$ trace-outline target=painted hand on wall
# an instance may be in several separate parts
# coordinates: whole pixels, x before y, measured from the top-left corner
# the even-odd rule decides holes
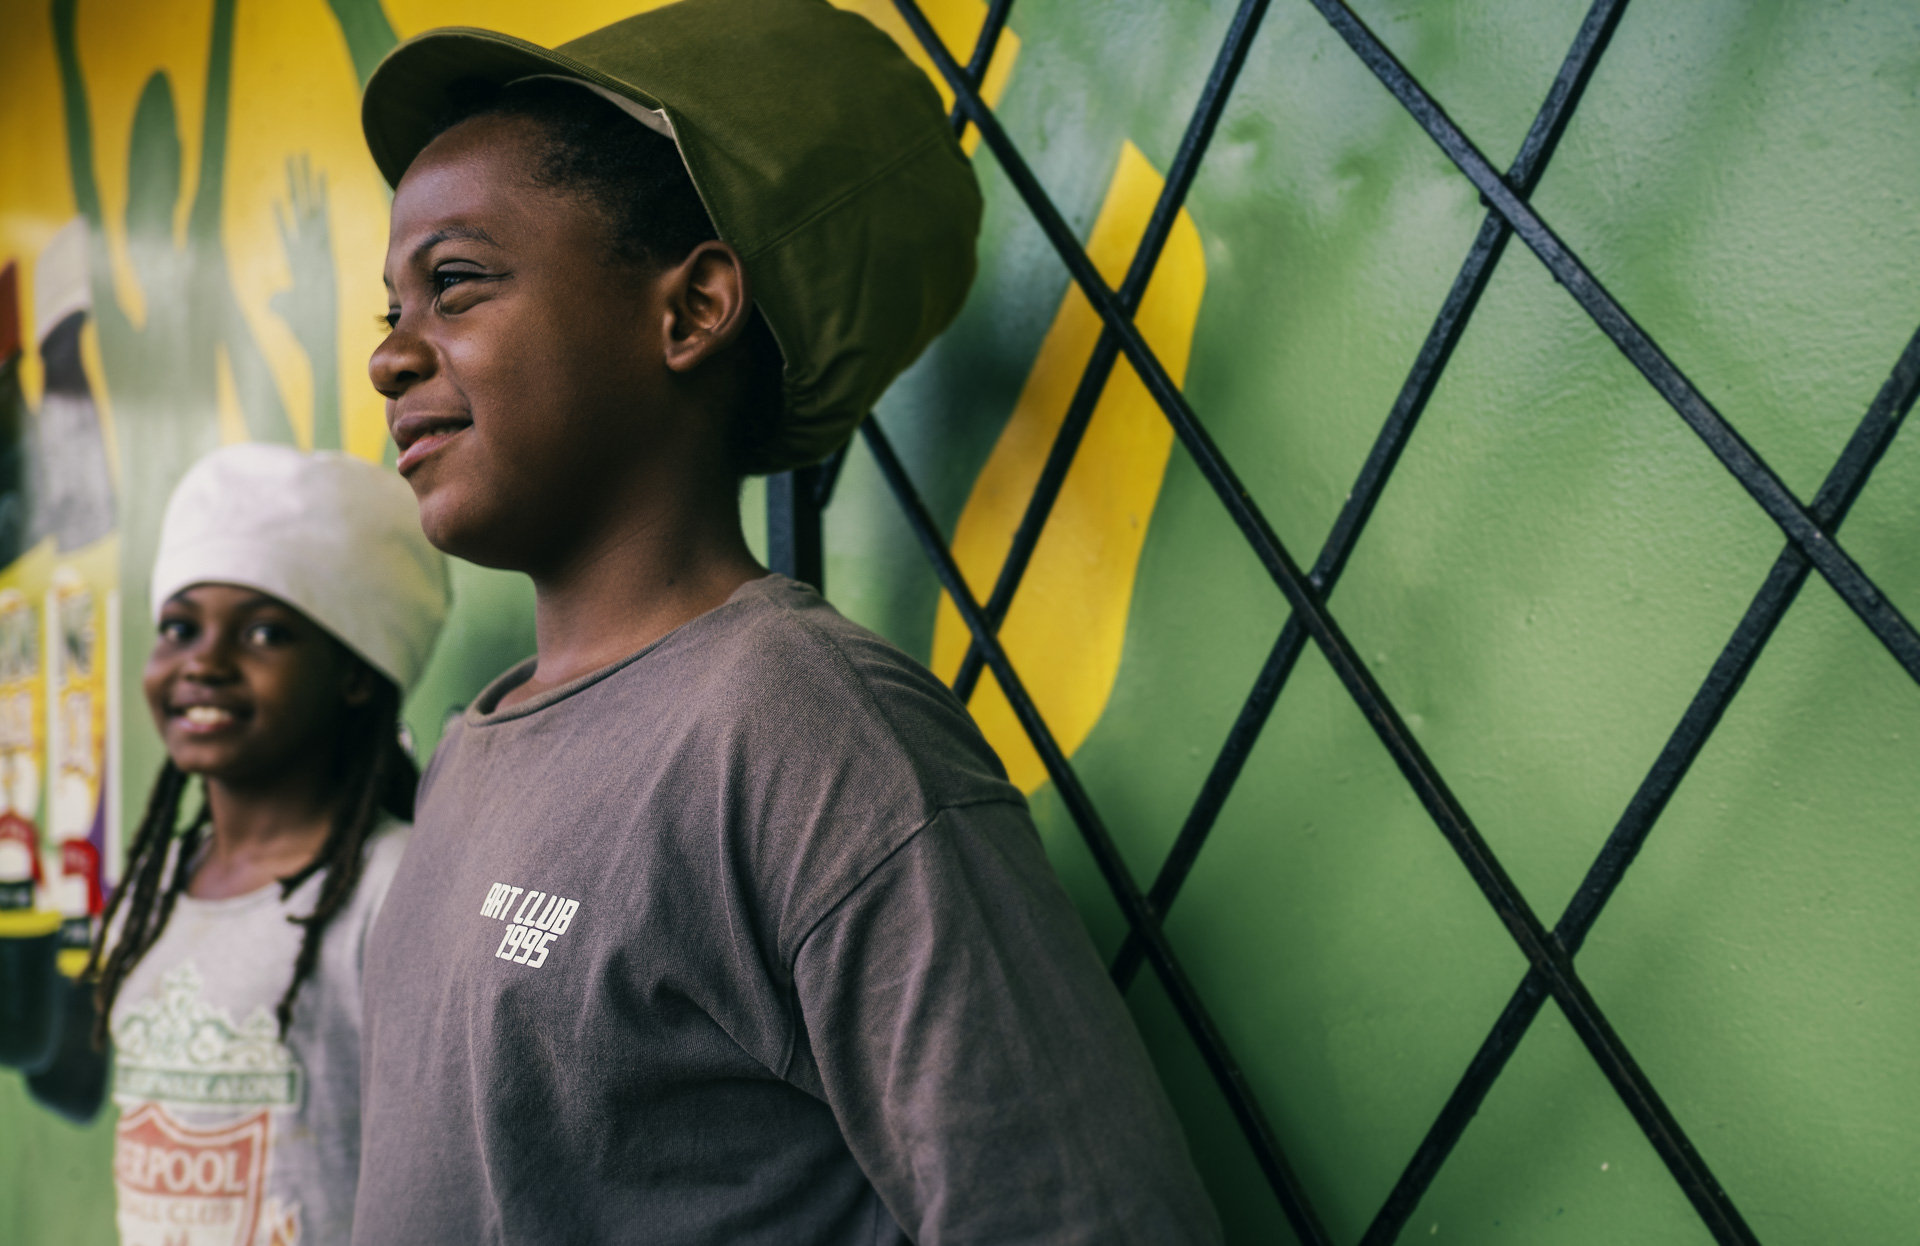
[[[306,153],[287,159],[289,198],[286,205],[276,205],[276,222],[293,280],[292,286],[273,295],[269,306],[289,325],[309,359],[314,379],[312,446],[316,449],[339,449],[341,442],[338,343],[338,303],[325,171],[315,174]]]
[[[235,0],[215,0],[210,26],[195,182],[188,188],[183,173],[192,166],[183,142],[173,80],[164,68],[148,73],[135,108],[126,156],[125,262],[117,266],[96,166],[93,102],[82,67],[78,0],[53,0],[52,27],[67,121],[67,150],[75,205],[86,222],[86,255],[105,391],[119,453],[123,551],[131,567],[149,566],[164,497],[185,466],[221,441],[223,428],[260,440],[293,440],[283,400],[236,298],[222,236]],[[141,574],[127,577],[131,614],[146,612]]]
[[[235,0],[218,0],[214,7],[205,80],[197,178],[188,205],[183,239],[176,226],[186,164],[172,79],[163,69],[150,73],[139,97],[127,154],[126,251],[130,269],[116,282],[104,206],[96,174],[91,102],[80,59],[77,0],[54,0],[53,27],[67,115],[69,157],[76,206],[89,223],[94,304],[109,398],[121,418],[116,421],[123,467],[142,472],[141,488],[122,491],[163,497],[180,469],[218,441],[216,413],[224,402],[254,439],[292,441],[283,401],[235,297],[222,239],[223,207]]]

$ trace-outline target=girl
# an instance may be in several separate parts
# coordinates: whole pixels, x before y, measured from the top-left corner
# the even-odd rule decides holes
[[[122,1242],[345,1242],[358,1176],[361,950],[404,846],[418,774],[400,739],[401,697],[422,669],[446,610],[445,563],[421,536],[410,491],[393,473],[342,455],[241,444],[211,453],[186,474],[168,504],[151,588],[158,634],[143,683],[167,753],[94,954],[100,1034],[110,1032],[115,1050],[114,1094],[120,1108],[115,1168]],[[180,808],[196,775],[205,794],[183,825]]]

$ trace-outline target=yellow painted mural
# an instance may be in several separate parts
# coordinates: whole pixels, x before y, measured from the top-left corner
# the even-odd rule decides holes
[[[5,74],[0,74],[0,167],[6,170],[4,193],[0,197],[0,266],[12,261],[17,266],[17,298],[26,342],[35,340],[31,319],[35,298],[35,266],[32,261],[77,214],[67,164],[59,79],[46,4],[13,4],[7,8],[7,39],[14,47],[44,49],[39,55],[7,57]],[[19,358],[19,381],[28,403],[38,405],[43,370],[37,352],[26,349]]]
[[[1173,431],[1125,359],[1116,364],[1000,633],[1014,666],[1067,755],[1085,740],[1107,705],[1120,665],[1139,558],[1170,454]],[[953,552],[977,599],[985,602],[1100,333],[1100,320],[1077,287],[1062,302],[1011,417],[971,492],[953,537]],[[1205,258],[1198,230],[1183,209],[1142,300],[1135,322],[1176,383],[1183,381],[1206,279]],[[1089,256],[1109,284],[1120,284],[1165,181],[1133,144],[1126,143],[1088,244]],[[1002,692],[988,675],[980,684],[969,707],[1017,785],[1030,794],[1046,780],[1046,772]],[[943,594],[936,623],[931,666],[948,682],[958,673],[970,636],[950,599]]]
[[[320,0],[241,3],[234,19],[233,104],[228,128],[221,236],[238,302],[283,394],[294,438],[303,446],[336,446],[378,460],[386,442],[383,402],[367,381],[366,359],[379,340],[375,316],[386,307],[378,266],[385,249],[387,198],[384,184],[366,155],[357,124],[359,81],[335,17]]]
[[[595,0],[539,7],[506,0],[275,0],[174,0],[140,5],[59,1],[22,12],[15,32],[50,51],[0,88],[6,114],[0,152],[25,177],[0,212],[0,257],[37,255],[71,221],[93,221],[94,300],[102,305],[84,326],[83,355],[110,459],[132,451],[141,461],[134,492],[153,493],[211,444],[264,437],[378,458],[387,447],[381,399],[365,379],[365,360],[380,338],[387,190],[363,149],[357,121],[358,88],[392,42],[443,24],[488,26],[551,46],[651,5],[644,0]],[[1136,380],[1123,364],[1116,372],[1004,634],[1069,751],[1100,717],[1118,667],[1136,562],[1171,443]],[[1098,329],[1089,307],[1071,293],[1047,338],[1017,408],[960,521],[955,552],[984,595]],[[1182,374],[1205,273],[1197,233],[1183,214],[1141,311],[1141,324],[1176,378]],[[1129,143],[1090,241],[1095,261],[1117,282],[1149,213],[1161,179]],[[1044,776],[991,681],[971,707],[1026,790]],[[145,428],[156,405],[201,428],[160,460],[113,430],[122,406]],[[957,59],[966,60],[988,10],[983,0],[936,0],[923,8]],[[889,0],[836,0],[888,30],[953,100]],[[943,603],[934,642],[934,666],[950,677],[966,644],[956,613]],[[1011,80],[1020,40],[1007,30],[989,67],[983,94],[996,103]],[[41,397],[41,361],[29,351],[20,372],[29,405]],[[156,351],[182,378],[155,393]],[[35,306],[35,265],[23,265],[21,304]],[[147,541],[136,537],[127,555],[143,562]],[[157,505],[137,506],[135,518],[157,519]],[[146,609],[136,584],[129,600]]]
[[[484,25],[552,46],[662,1],[592,0],[540,6],[501,0],[50,0],[9,8],[9,39],[34,53],[10,58],[0,89],[0,155],[9,177],[0,205],[0,264],[15,263],[21,336],[31,345],[15,358],[19,397],[29,413],[46,408],[48,309],[79,314],[78,379],[65,382],[85,403],[86,439],[106,464],[112,527],[124,531],[118,581],[125,609],[145,616],[144,574],[165,493],[188,463],[217,444],[261,438],[379,458],[388,449],[381,398],[366,381],[365,362],[384,330],[381,271],[389,193],[361,144],[357,95],[367,75],[394,42],[438,25]],[[957,59],[966,60],[988,11],[984,0],[934,0],[923,7]],[[887,0],[836,0],[887,29],[930,74],[933,68]],[[983,88],[997,102],[1009,81],[1020,42],[1004,33]],[[141,722],[136,722],[131,770],[143,775],[159,760]],[[115,661],[136,664],[144,652],[144,621]]]
[[[208,87],[227,93],[219,238],[238,306],[269,370],[293,437],[300,445],[339,445],[366,458],[379,458],[386,444],[382,403],[365,378],[365,360],[379,340],[385,301],[378,268],[385,249],[387,191],[363,146],[358,126],[359,60],[377,64],[378,55],[352,48],[327,0],[290,0],[236,5],[208,0],[80,4],[74,8],[78,63],[85,81],[106,254],[115,300],[135,330],[147,327],[149,288],[136,269],[128,224],[136,113],[155,78],[166,83],[178,188],[192,188],[200,179]],[[34,256],[76,213],[58,64],[50,55],[31,58],[0,87],[0,149],[10,180],[0,212],[0,256]],[[396,0],[384,6],[341,4],[386,24],[388,42],[440,25],[483,25],[552,46],[657,4],[659,0],[593,0],[534,6],[510,0]],[[964,61],[987,11],[983,0],[935,0],[923,7],[956,56]],[[8,6],[8,38],[26,47],[54,48],[48,5]],[[841,0],[894,35],[930,74],[933,68],[887,0]],[[1019,39],[1008,31],[989,68],[984,95],[997,102],[1012,70]],[[195,199],[185,192],[170,200],[173,245],[186,250]],[[236,394],[220,399],[221,429],[228,440],[246,425]],[[208,81],[213,44],[226,38],[230,70],[224,85]],[[22,380],[30,402],[38,397],[39,364],[28,358]],[[33,279],[23,273],[21,299],[32,306]],[[326,375],[316,376],[316,356],[326,356]]]

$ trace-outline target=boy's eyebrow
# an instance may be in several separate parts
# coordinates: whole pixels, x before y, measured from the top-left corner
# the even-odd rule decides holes
[[[475,226],[465,226],[455,225],[436,230],[426,236],[411,250],[410,261],[417,261],[428,251],[440,243],[451,240],[474,240],[494,246],[500,246],[485,230]]]

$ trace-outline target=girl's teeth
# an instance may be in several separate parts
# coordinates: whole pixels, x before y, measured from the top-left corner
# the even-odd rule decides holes
[[[205,705],[189,707],[184,713],[184,717],[190,724],[208,726],[226,723],[232,720],[232,713],[220,708]]]

